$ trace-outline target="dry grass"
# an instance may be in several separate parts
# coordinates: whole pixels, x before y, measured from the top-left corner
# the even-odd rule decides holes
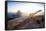
[[[44,22],[46,22],[44,21],[44,15],[39,15],[39,16],[31,17],[30,16],[22,22],[16,22],[16,21],[8,21],[8,25],[7,26],[8,29],[18,29],[19,27],[26,27],[27,28],[27,26],[29,27],[29,23],[32,27],[29,28],[40,28],[40,27],[43,28],[44,27]],[[33,27],[32,25],[33,25],[33,23],[35,24],[36,23],[37,25],[36,25]],[[43,19],[43,20],[42,20]],[[26,25],[27,24],[27,25]],[[38,25],[39,25],[39,26]],[[38,26],[38,27],[37,27]]]

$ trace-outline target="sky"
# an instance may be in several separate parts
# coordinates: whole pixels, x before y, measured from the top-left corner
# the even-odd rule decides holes
[[[28,1],[39,2],[45,2],[45,0],[7,0],[10,1]]]
[[[14,2],[8,2],[8,6],[7,4],[8,8],[8,12],[16,13],[19,9],[22,13],[28,13],[26,14],[37,12],[35,11],[42,10],[43,13],[44,11],[44,4],[40,4],[34,3],[26,3]]]

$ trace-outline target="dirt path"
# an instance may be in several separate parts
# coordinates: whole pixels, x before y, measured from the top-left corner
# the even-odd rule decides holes
[[[22,22],[29,17],[27,16],[21,16],[21,17],[13,19],[13,20],[8,21],[8,28],[11,29],[13,28]]]

